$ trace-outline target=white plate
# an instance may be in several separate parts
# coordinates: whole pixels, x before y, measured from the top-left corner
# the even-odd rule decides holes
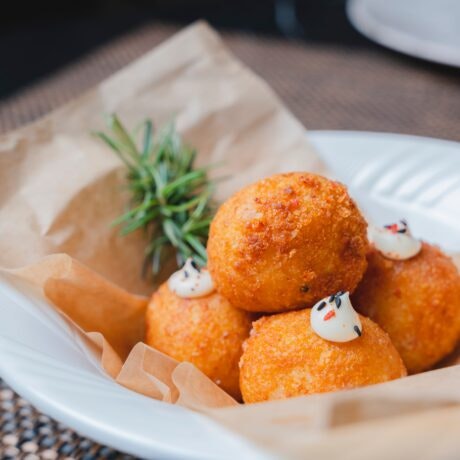
[[[456,0],[349,0],[347,4],[347,14],[354,27],[364,35],[382,45],[413,56],[443,64],[455,66],[460,66],[460,2]]]
[[[44,300],[32,308],[28,295],[19,293],[18,287],[6,279],[0,279],[0,375],[22,396],[33,403],[38,409],[71,427],[80,433],[102,443],[144,458],[205,459],[268,458],[267,454],[203,416],[183,408],[155,401],[128,390],[112,382],[86,353],[84,348],[65,325],[58,314]],[[391,221],[403,215],[408,218],[416,234],[443,245],[447,249],[460,251],[460,216],[457,209],[460,198],[460,144],[430,139],[397,135],[350,132],[314,132],[307,134],[336,177],[349,185],[352,193],[369,216],[379,222]],[[43,313],[37,316],[37,306]]]

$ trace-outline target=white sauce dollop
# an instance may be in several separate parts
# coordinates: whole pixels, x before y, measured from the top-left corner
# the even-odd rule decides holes
[[[171,291],[180,297],[185,298],[193,298],[202,297],[212,293],[215,289],[213,281],[208,270],[199,268],[192,258],[189,258],[181,269],[171,275],[168,281],[168,286]]]
[[[384,257],[395,260],[405,260],[415,256],[420,252],[422,246],[421,242],[413,237],[405,220],[401,220],[400,222],[382,227],[377,227],[369,226],[368,231],[368,238],[373,243],[377,250],[381,252]]]
[[[310,318],[311,326],[314,332],[325,340],[336,342],[347,342],[355,339],[361,336],[362,332],[362,326],[359,316],[352,306],[348,292],[341,292],[323,299],[313,306]]]

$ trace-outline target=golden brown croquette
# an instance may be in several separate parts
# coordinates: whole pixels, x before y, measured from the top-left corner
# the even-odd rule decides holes
[[[368,244],[366,232],[367,224],[343,184],[309,173],[287,173],[275,175],[257,182],[239,191],[220,207],[211,225],[208,247],[209,268],[218,291],[235,306],[242,309],[261,312],[280,312],[310,306],[330,293],[340,291],[353,291],[360,280],[366,268],[366,255]]]
[[[387,259],[373,247],[368,254],[368,268],[362,281],[352,297],[353,303],[358,311],[374,320],[387,332],[401,355],[410,374],[428,369],[452,351],[460,339],[460,277],[457,269],[451,259],[444,254],[436,247],[423,243],[421,251],[413,258],[397,261]]]
[[[240,385],[244,402],[250,403],[353,388],[388,381],[405,376],[406,372],[403,362],[388,336],[380,327],[367,318],[361,317],[362,325],[362,336],[351,341],[340,343],[327,341],[318,336],[310,327],[310,308],[300,311],[284,313],[262,318],[255,322],[250,337],[243,346],[244,352],[240,362]]]
[[[203,297],[190,299],[182,298],[173,293],[165,283],[154,294],[148,306],[146,317],[146,343],[177,360],[191,362],[218,385],[236,399],[240,399],[238,362],[242,353],[242,343],[248,337],[251,325],[251,317],[249,313],[232,307],[228,301],[215,292]]]

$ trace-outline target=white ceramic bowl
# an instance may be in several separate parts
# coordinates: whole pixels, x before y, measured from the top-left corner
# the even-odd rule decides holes
[[[144,458],[199,459],[269,458],[269,454],[263,452],[244,439],[233,434],[206,417],[183,408],[153,400],[123,388],[108,378],[46,300],[35,301],[32,309],[31,292],[20,293],[17,283],[2,277],[0,281],[0,375],[22,396],[31,402],[41,411],[64,423],[82,434],[102,443]],[[460,144],[431,139],[398,135],[351,132],[310,132],[308,136],[328,165],[333,175],[348,185],[351,192],[369,218],[379,223],[389,222],[401,217],[407,217],[416,235],[437,243],[449,250],[460,252],[460,215],[458,211],[460,200]]]

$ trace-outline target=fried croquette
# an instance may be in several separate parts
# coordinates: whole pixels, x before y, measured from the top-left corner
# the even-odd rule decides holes
[[[387,332],[401,355],[409,373],[416,373],[430,368],[454,349],[460,338],[460,277],[457,269],[451,259],[444,254],[436,247],[423,243],[421,251],[415,257],[405,260],[389,260],[373,247],[368,254],[368,268],[362,281],[352,297],[353,303],[358,311],[374,320]]]
[[[179,361],[187,361],[192,363],[224,390],[236,399],[240,399],[238,362],[242,353],[242,343],[248,337],[251,326],[251,317],[249,313],[232,307],[228,301],[215,292],[204,297],[189,299],[180,297],[173,293],[165,282],[154,294],[149,304],[146,315],[146,343],[151,346]]]
[[[367,224],[354,202],[349,196],[344,185],[310,173],[286,173],[269,177],[240,190],[220,207],[211,225],[208,247],[208,264],[217,290],[235,306],[242,309],[261,312],[279,312],[311,306],[331,292],[354,290],[365,270],[368,245],[366,232]]]
[[[361,317],[363,335],[351,341],[338,343],[325,340],[318,336],[310,326],[310,308],[299,311],[284,313],[262,318],[254,323],[250,338],[243,345],[244,352],[240,362],[240,385],[244,402],[251,403],[352,388],[383,382],[406,376],[406,370],[398,353],[385,332],[377,325],[367,318]]]

